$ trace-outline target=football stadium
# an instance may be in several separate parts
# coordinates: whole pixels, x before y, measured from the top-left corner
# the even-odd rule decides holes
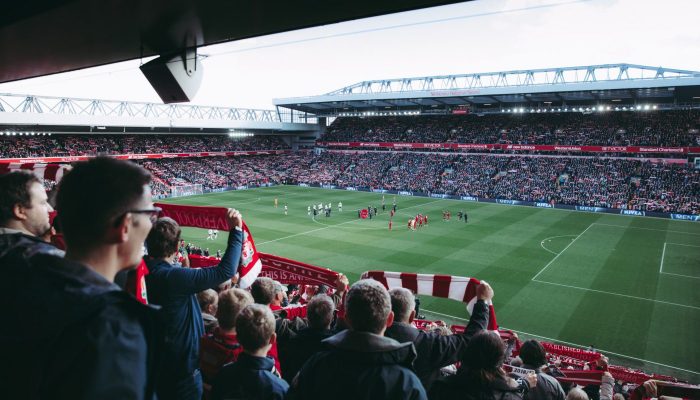
[[[125,1],[111,2],[112,18],[84,0],[12,9],[0,29],[0,54],[14,55],[0,70],[0,265],[8,274],[0,291],[11,316],[2,329],[3,383],[10,398],[264,399],[336,397],[340,399],[592,399],[700,398],[700,133],[700,65],[596,63],[601,57],[576,55],[591,62],[566,65],[568,51],[551,55],[536,69],[496,59],[479,71],[471,65],[448,66],[423,60],[435,74],[392,76],[396,67],[358,64],[309,78],[327,83],[318,87],[303,79],[302,66],[322,62],[312,54],[318,41],[334,46],[373,46],[368,39],[408,38],[412,28],[474,33],[505,26],[508,21],[592,13],[604,6],[613,21],[617,2],[528,2],[524,5],[423,1],[362,3],[333,9],[303,1],[298,5],[235,6],[216,1],[167,3],[159,0],[137,2],[135,19]],[[275,82],[266,108],[257,104],[266,86],[253,82],[249,108],[226,105],[207,95],[227,89],[227,56],[249,57],[269,75],[282,66],[263,60],[264,51],[285,52],[306,49],[288,75],[303,82],[284,90]],[[57,21],[91,21],[50,41],[18,32]],[[154,100],[84,94],[125,90],[132,73]],[[124,36],[84,35],[91,28],[102,32],[118,28]],[[679,40],[678,48],[697,55],[698,45]],[[651,44],[648,50],[664,63],[668,52]],[[412,51],[429,53],[430,41],[417,41]],[[223,22],[222,11],[236,13],[234,26]],[[684,4],[686,15],[697,6]]]

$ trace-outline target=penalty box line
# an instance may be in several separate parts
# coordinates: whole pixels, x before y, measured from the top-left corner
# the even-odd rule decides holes
[[[677,243],[668,242],[664,242],[664,244],[661,257],[659,273],[660,274],[675,276],[680,277],[694,279],[700,279],[700,277],[681,274],[665,272],[663,271],[663,267],[665,256],[666,248],[668,244],[687,247],[691,247],[700,248],[699,246]]]

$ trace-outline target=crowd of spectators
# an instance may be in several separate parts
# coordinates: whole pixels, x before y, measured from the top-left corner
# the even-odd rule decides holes
[[[166,153],[199,152],[239,151],[266,150],[278,150],[289,149],[288,145],[278,136],[263,136],[257,135],[252,137],[234,138],[224,135],[133,135],[85,134],[82,135],[22,136],[0,136],[0,152],[1,158],[25,158],[32,157],[98,155],[133,154]]]
[[[530,400],[549,399],[612,400],[614,395],[635,400],[660,394],[665,385],[650,379],[633,392],[616,384],[604,358],[600,357],[590,367],[601,371],[602,379],[584,379],[583,389],[558,380],[564,376],[556,365],[549,365],[543,346],[535,341],[524,342],[516,358],[517,335],[506,339],[498,331],[488,331],[494,289],[484,281],[477,285],[469,323],[460,334],[437,330],[420,331],[415,327],[416,299],[411,291],[402,287],[388,291],[380,281],[365,278],[352,284],[340,273],[331,287],[325,285],[285,286],[267,277],[257,277],[249,288],[237,288],[241,254],[244,246],[243,215],[229,208],[224,219],[228,229],[227,247],[216,266],[191,269],[182,248],[181,227],[171,218],[161,217],[150,196],[151,174],[136,164],[102,156],[76,165],[59,183],[54,203],[58,212],[58,224],[48,219],[53,207],[39,179],[24,170],[0,175],[0,262],[4,273],[0,291],[0,301],[9,309],[0,328],[0,349],[6,366],[2,371],[3,392],[7,398],[136,399],[315,399],[329,395],[335,399],[411,399]],[[684,397],[697,398],[700,387],[674,386]],[[63,252],[48,241],[57,235],[60,228]],[[308,159],[317,165],[324,162],[325,156]],[[505,363],[528,368],[519,373]]]
[[[581,157],[560,157],[473,155],[381,152],[356,153],[328,152],[317,155],[307,153],[231,158],[221,157],[178,160],[156,160],[141,163],[167,185],[198,183],[209,189],[266,183],[300,183],[358,187],[499,199],[503,199],[650,211],[700,214],[700,171],[687,164],[656,162],[640,159]]]
[[[504,144],[573,145],[632,146],[660,146],[667,147],[700,145],[700,112],[693,110],[681,111],[617,112],[585,114],[577,113],[541,113],[477,115],[375,117],[342,117],[335,120],[321,140],[331,142],[363,141],[368,142],[456,143]]]

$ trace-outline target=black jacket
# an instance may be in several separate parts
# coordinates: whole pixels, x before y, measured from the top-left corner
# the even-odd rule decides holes
[[[240,261],[243,233],[238,230],[232,230],[229,235],[227,249],[219,265],[215,267],[195,269],[178,267],[161,260],[146,260],[150,273],[145,277],[148,289],[149,301],[162,307],[160,318],[164,332],[163,367],[161,372],[170,379],[179,380],[189,375],[199,367],[199,341],[205,332],[200,308],[195,294],[206,289],[214,287],[230,279],[236,272]]]
[[[541,371],[541,369],[525,364],[522,368],[530,369],[534,370],[537,375],[537,386],[529,390],[529,391],[525,397],[526,400],[564,400],[566,396],[560,383],[553,377]]]
[[[281,368],[284,373],[284,377],[287,382],[291,382],[296,375],[307,360],[317,353],[324,349],[322,341],[334,335],[334,332],[327,330],[322,330],[310,328],[306,328],[301,330],[292,338],[279,347],[279,352]]]
[[[440,377],[440,368],[454,364],[461,359],[469,341],[474,335],[488,326],[489,312],[489,307],[483,300],[479,300],[474,305],[472,314],[468,325],[464,333],[456,335],[442,336],[436,333],[422,331],[404,323],[395,323],[386,330],[385,335],[400,342],[412,342],[416,349],[417,357],[414,363],[414,370],[428,392],[434,381]]]
[[[465,375],[465,370],[461,370],[456,374],[436,381],[431,391],[431,400],[438,400],[522,400],[527,393],[529,387],[526,381],[520,380],[515,381],[510,378],[498,379],[488,386],[483,386],[476,382],[470,382],[469,378]]]
[[[25,260],[36,254],[50,254],[58,256],[63,256],[64,252],[50,244],[45,242],[41,238],[5,228],[0,228],[0,261],[5,257],[10,256],[14,252],[21,252],[21,256],[20,260]]]
[[[0,333],[0,353],[3,361],[0,373],[0,385],[6,398],[41,399],[49,398],[94,399],[151,399],[154,393],[157,337],[156,309],[142,304],[115,285],[84,265],[46,254],[37,254],[28,260],[14,259],[12,263],[6,264],[7,259],[3,258],[4,277],[0,284],[0,301],[6,308]]]
[[[215,400],[233,399],[240,400],[283,400],[289,387],[287,383],[272,372],[274,368],[274,361],[267,357],[256,357],[243,352],[239,356],[236,362],[225,365],[217,375],[212,388],[210,399]]]
[[[324,395],[332,396],[335,400],[354,399],[372,400],[377,399],[427,399],[426,392],[411,367],[416,354],[412,343],[399,343],[392,339],[369,333],[346,330],[322,341],[329,350],[316,354],[303,366],[290,391],[290,397],[294,399],[316,399]]]

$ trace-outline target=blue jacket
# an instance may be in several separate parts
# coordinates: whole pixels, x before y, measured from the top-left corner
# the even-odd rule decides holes
[[[256,357],[243,352],[239,356],[236,362],[228,364],[222,368],[214,381],[210,398],[212,400],[234,399],[241,400],[283,400],[289,387],[287,383],[272,372],[274,368],[274,360],[267,357]]]
[[[427,399],[426,393],[419,379],[412,370],[412,364],[416,356],[415,348],[411,342],[400,343],[392,339],[370,333],[346,330],[322,341],[330,350],[318,353],[308,360],[299,373],[290,390],[290,399],[316,399],[325,394],[331,394],[335,400],[353,399],[373,400],[395,399],[420,400]]]
[[[3,389],[3,398],[42,399],[47,398],[96,399],[152,399],[155,387],[155,373],[158,338],[156,310],[141,303],[115,285],[84,265],[47,254],[37,254],[29,259],[16,259],[11,262],[3,258],[3,278],[0,282],[0,301],[6,309],[0,329],[0,352],[2,360],[0,371],[0,385]]]
[[[164,332],[164,349],[161,373],[168,377],[176,380],[189,376],[199,367],[199,340],[205,333],[200,309],[195,294],[206,289],[214,287],[228,280],[236,273],[240,260],[243,234],[241,230],[235,229],[229,233],[227,249],[219,265],[215,267],[195,269],[176,267],[162,260],[151,259],[146,261],[149,271],[146,280],[150,302],[161,306],[161,321]]]

